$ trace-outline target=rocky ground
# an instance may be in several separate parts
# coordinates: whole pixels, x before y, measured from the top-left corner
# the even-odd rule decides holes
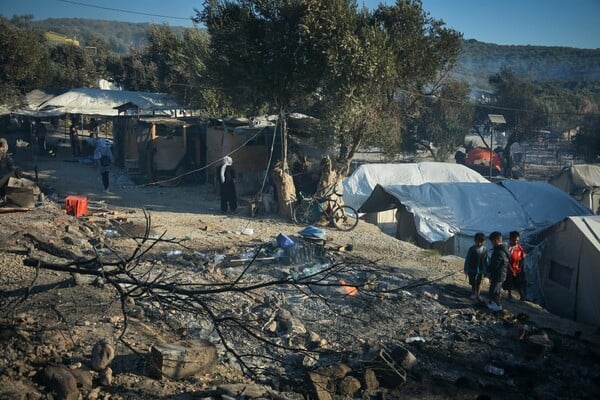
[[[19,149],[15,155],[24,171],[33,176],[36,169],[47,200],[28,212],[0,213],[0,399],[148,399],[263,398],[286,399],[316,398],[505,399],[565,399],[596,398],[600,395],[599,330],[555,317],[534,304],[505,302],[505,311],[493,314],[482,304],[471,301],[461,259],[438,254],[392,238],[363,221],[350,233],[325,227],[325,243],[308,242],[299,237],[300,227],[272,214],[249,217],[244,203],[237,214],[219,214],[218,200],[210,186],[134,186],[119,169],[113,169],[111,193],[103,193],[98,172],[86,162],[72,162],[64,145],[56,156],[34,160]],[[198,365],[197,373],[179,377],[163,368],[164,377],[158,378],[152,366],[161,347],[184,341],[211,351],[187,357],[179,375]],[[80,219],[66,214],[63,200],[70,194],[86,195],[89,201],[89,213]],[[293,250],[279,250],[273,242],[283,232],[298,244]]]

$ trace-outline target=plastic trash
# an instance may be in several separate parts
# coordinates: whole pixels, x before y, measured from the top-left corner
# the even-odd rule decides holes
[[[503,368],[497,367],[490,364],[484,366],[484,371],[489,374],[493,375],[500,376],[504,375],[505,372]]]
[[[294,241],[291,239],[286,235],[280,232],[276,239],[277,244],[280,248],[284,249],[294,244]]]
[[[210,259],[208,255],[204,253],[196,251],[195,250],[194,254],[204,261],[209,261]]]
[[[177,256],[182,254],[182,251],[180,250],[172,250],[168,252],[167,251],[167,256],[170,257],[172,257]]]
[[[225,255],[221,254],[216,254],[214,257],[214,263],[215,265],[219,265],[225,258]]]
[[[242,236],[243,235],[252,235],[254,234],[254,230],[251,228],[246,228],[241,231]]]
[[[299,234],[302,236],[310,238],[324,239],[326,234],[325,230],[322,229],[311,225],[310,225],[300,231]]]
[[[425,338],[424,338],[420,336],[413,336],[415,337],[410,337],[405,339],[405,342],[408,343],[420,342],[423,343],[426,341]]]
[[[119,237],[119,233],[116,230],[108,229],[104,231],[105,236],[111,238],[115,237]]]

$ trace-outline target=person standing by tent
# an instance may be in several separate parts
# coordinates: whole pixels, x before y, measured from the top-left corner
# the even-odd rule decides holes
[[[46,128],[40,119],[36,119],[34,132],[38,147],[38,155],[42,155],[46,154],[46,135],[47,131]]]
[[[81,151],[79,138],[78,134],[77,125],[75,118],[74,118],[72,119],[71,120],[71,124],[69,128],[69,134],[71,146],[72,154],[73,157],[78,157],[81,155]]]
[[[98,137],[98,131],[99,129],[98,124],[95,118],[91,118],[89,126],[89,137],[97,139]]]
[[[14,162],[12,158],[8,153],[9,146],[7,140],[4,138],[0,138],[0,200],[2,200],[6,193],[6,188],[10,177],[16,177],[16,170]]]
[[[220,187],[221,211],[225,214],[229,209],[232,213],[236,211],[237,207],[237,197],[235,185],[236,172],[233,166],[233,161],[231,157],[225,156],[222,161],[221,165],[217,169],[217,175],[219,178]]]
[[[96,139],[95,146],[94,155],[93,157],[99,167],[101,173],[102,181],[105,193],[109,193],[109,179],[110,167],[113,161],[113,155],[111,149],[112,143],[108,140],[100,138],[101,139]]]
[[[485,233],[479,232],[474,235],[474,244],[469,249],[466,256],[464,266],[464,272],[468,277],[470,285],[472,289],[472,293],[470,297],[473,300],[484,301],[484,299],[480,293],[480,288],[483,276],[486,271],[487,250],[484,245],[485,239]]]
[[[508,270],[507,277],[502,287],[502,288],[508,292],[508,299],[513,299],[512,292],[513,287],[515,287],[519,290],[520,300],[524,300],[526,293],[526,280],[524,267],[526,254],[520,242],[520,235],[518,231],[512,231],[509,235],[509,246],[508,248],[510,256],[510,264]]]
[[[506,279],[509,266],[510,254],[507,247],[503,242],[502,233],[495,231],[490,234],[489,239],[493,246],[493,248],[489,263],[488,270],[490,281],[489,293],[490,301],[488,304],[488,308],[493,311],[501,311],[502,307],[499,303],[502,285]]]

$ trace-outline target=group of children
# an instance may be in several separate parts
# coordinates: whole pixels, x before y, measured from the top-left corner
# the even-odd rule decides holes
[[[493,248],[489,254],[484,244],[486,237],[481,231],[474,236],[474,245],[470,247],[465,258],[464,271],[468,278],[472,289],[471,300],[486,301],[480,292],[482,280],[486,275],[490,279],[488,308],[493,311],[501,311],[502,307],[499,302],[502,289],[508,291],[508,298],[512,299],[512,288],[518,289],[521,301],[525,299],[526,282],[524,266],[526,253],[520,243],[520,234],[516,231],[510,232],[508,247],[503,241],[501,232],[495,231],[488,236]]]

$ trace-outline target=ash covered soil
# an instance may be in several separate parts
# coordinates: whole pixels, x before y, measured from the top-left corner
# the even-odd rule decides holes
[[[600,397],[599,329],[556,317],[533,303],[504,301],[505,311],[492,313],[482,304],[470,300],[467,280],[462,271],[462,259],[425,250],[382,233],[376,226],[361,221],[355,230],[343,233],[327,226],[324,245],[302,241],[297,232],[302,228],[272,214],[250,218],[243,202],[237,214],[221,215],[211,185],[134,186],[118,168],[112,171],[111,193],[103,193],[98,173],[90,164],[70,161],[68,147],[62,147],[56,157],[30,161],[15,155],[23,170],[32,173],[37,164],[40,185],[48,195],[46,201],[29,212],[0,213],[0,399],[199,399],[262,398],[285,399],[381,398],[430,399],[588,399]],[[216,360],[198,373],[178,379],[155,377],[149,356],[152,346],[207,338],[216,350]],[[103,339],[114,351],[110,380],[92,361],[93,347]],[[65,214],[64,199],[71,194],[86,195],[90,212],[80,219]],[[298,250],[281,254],[272,243],[280,232],[298,242]]]

